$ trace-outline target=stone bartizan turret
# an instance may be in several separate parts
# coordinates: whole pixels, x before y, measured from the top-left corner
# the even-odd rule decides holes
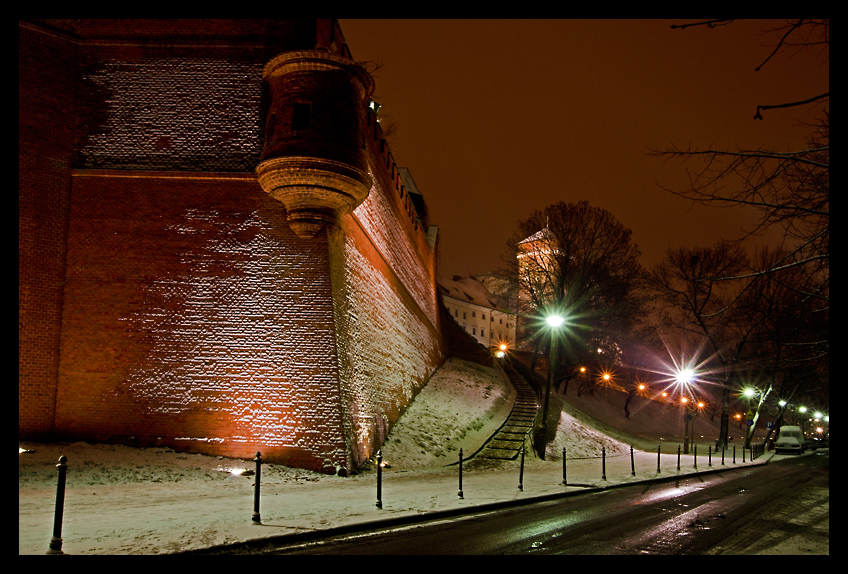
[[[266,138],[261,160],[256,170],[261,188],[286,206],[290,228],[300,237],[314,237],[326,224],[337,225],[340,217],[351,212],[368,196],[372,182],[368,175],[364,144],[367,104],[373,91],[374,83],[367,71],[358,64],[344,57],[320,50],[286,52],[274,58],[265,66],[263,76],[270,90],[270,104],[267,121]]]

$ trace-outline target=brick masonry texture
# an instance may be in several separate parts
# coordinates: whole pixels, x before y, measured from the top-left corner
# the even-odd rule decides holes
[[[133,437],[143,444],[162,444],[203,452],[246,457],[261,449],[267,460],[316,457],[309,463],[320,468],[345,461],[340,411],[327,241],[302,241],[289,232],[281,205],[260,191],[254,177],[184,178],[153,173],[146,176],[78,172],[74,180],[56,421],[56,430],[63,436],[123,441]]]
[[[263,20],[209,21],[145,21],[136,28],[122,20],[21,21],[20,300],[20,436],[169,446],[186,451],[249,458],[261,450],[264,460],[327,472],[345,472],[360,465],[380,447],[390,428],[444,357],[435,284],[436,256],[414,214],[374,118],[363,106],[354,141],[363,146],[355,161],[373,180],[369,195],[361,205],[307,240],[292,233],[285,205],[261,189],[254,170],[262,157],[269,99],[261,77],[264,64],[285,50],[312,50],[316,43],[346,54],[334,21],[278,21],[276,29]]]

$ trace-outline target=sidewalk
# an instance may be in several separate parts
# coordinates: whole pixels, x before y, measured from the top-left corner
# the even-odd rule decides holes
[[[606,458],[606,479],[602,478],[602,459],[566,460],[567,486],[562,486],[562,460],[543,461],[526,456],[522,485],[519,490],[520,460],[499,463],[477,460],[463,464],[463,499],[458,496],[458,466],[429,469],[384,468],[382,474],[382,509],[377,509],[377,474],[375,468],[347,479],[263,464],[260,503],[261,525],[253,524],[254,477],[227,474],[227,465],[244,462],[197,455],[181,455],[160,449],[132,449],[156,457],[157,464],[137,464],[135,470],[124,465],[119,478],[104,476],[112,470],[108,464],[93,463],[86,449],[101,449],[95,460],[103,460],[103,449],[112,449],[126,462],[128,447],[103,447],[77,444],[64,446],[65,451],[77,446],[79,451],[68,455],[69,466],[62,535],[65,554],[167,554],[254,542],[281,537],[296,539],[381,525],[396,525],[596,491],[607,488],[765,464],[774,456],[768,452],[755,461],[743,463],[740,451],[734,464],[728,454],[722,467],[720,456],[713,455],[711,467],[700,449],[696,469],[692,454],[681,456],[678,473],[676,445],[666,445],[674,454],[661,454],[658,474],[656,452],[634,451],[635,477],[631,473],[630,455]],[[64,445],[36,445],[35,454],[22,457],[19,493],[19,554],[45,554],[49,546],[53,525],[57,454]]]

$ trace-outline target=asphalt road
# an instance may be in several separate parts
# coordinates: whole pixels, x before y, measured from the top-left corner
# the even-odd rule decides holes
[[[829,455],[825,450],[816,454],[773,461],[767,465],[662,483],[636,485],[505,510],[387,530],[358,533],[284,547],[268,548],[254,551],[271,554],[678,554],[707,554],[798,553],[825,554],[829,552]]]

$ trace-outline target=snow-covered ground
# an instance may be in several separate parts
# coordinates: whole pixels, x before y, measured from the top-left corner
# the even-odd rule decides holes
[[[254,462],[175,452],[169,449],[81,443],[48,444],[20,443],[29,452],[19,454],[19,554],[44,554],[52,535],[58,457],[65,454],[69,463],[62,535],[66,554],[160,554],[333,527],[521,499],[586,488],[577,484],[609,485],[678,474],[676,446],[668,429],[669,421],[661,420],[650,401],[640,406],[644,415],[630,414],[649,438],[639,439],[612,427],[619,408],[613,396],[606,411],[596,396],[591,416],[566,403],[561,414],[557,439],[542,462],[528,450],[523,477],[523,490],[518,490],[519,462],[468,461],[463,468],[463,499],[458,498],[457,466],[446,466],[457,460],[459,447],[466,455],[475,452],[506,418],[513,404],[514,393],[501,371],[452,358],[437,371],[393,429],[385,444],[381,510],[376,507],[376,468],[370,464],[348,479],[265,463],[261,468],[261,525],[252,524],[254,486]],[[698,470],[707,470],[707,440],[699,445]],[[569,486],[562,486],[561,447],[567,448],[567,477]],[[692,455],[682,458],[680,474],[696,471]],[[606,449],[606,477],[602,477],[601,446]],[[634,453],[635,477],[631,476],[630,445],[637,449]],[[658,475],[656,446],[663,444]],[[721,463],[713,456],[713,468]]]

